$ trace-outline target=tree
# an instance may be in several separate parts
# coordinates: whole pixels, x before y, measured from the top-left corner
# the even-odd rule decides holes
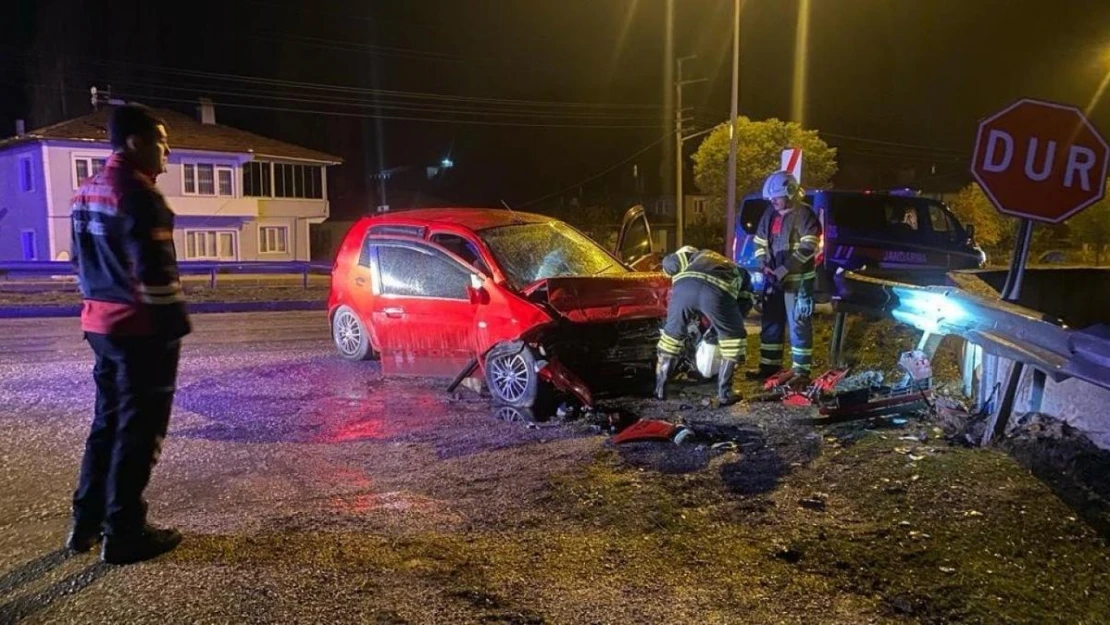
[[[976,242],[985,249],[997,252],[1012,241],[1015,220],[1000,213],[977,183],[971,183],[960,191],[948,205],[964,226],[974,225]]]
[[[1070,229],[1073,243],[1089,246],[1093,251],[1096,265],[1101,265],[1101,256],[1107,245],[1110,245],[1110,201],[1104,199],[1071,218],[1066,222]]]
[[[802,186],[813,189],[826,187],[836,171],[836,149],[828,147],[815,130],[806,130],[794,122],[786,122],[773,118],[761,121],[753,121],[746,117],[738,117],[736,125],[737,141],[737,199],[760,189],[765,178],[780,168],[782,150],[789,147],[801,147],[803,156]],[[715,128],[701,144],[693,157],[695,181],[701,191],[711,197],[706,220],[723,230],[729,148],[729,123],[724,123]]]

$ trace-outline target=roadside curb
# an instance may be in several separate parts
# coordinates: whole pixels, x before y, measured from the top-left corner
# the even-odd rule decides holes
[[[187,307],[189,314],[222,313],[249,312],[321,311],[326,310],[326,302],[320,301],[261,301],[259,302],[204,302],[188,303]],[[0,307],[0,319],[29,318],[71,317],[80,317],[81,305],[55,305],[53,306],[14,306]]]

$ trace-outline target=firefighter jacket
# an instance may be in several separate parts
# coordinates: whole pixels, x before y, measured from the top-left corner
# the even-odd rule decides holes
[[[675,252],[664,257],[662,261],[663,271],[672,278],[672,283],[687,279],[697,279],[716,286],[740,304],[742,314],[746,315],[754,304],[750,275],[719,253],[709,250],[699,250],[690,246],[684,246]]]
[[[787,273],[782,280],[785,285],[804,291],[811,292],[816,277],[815,258],[820,241],[821,229],[817,217],[808,206],[800,205],[780,215],[774,208],[767,210],[760,221],[754,239],[756,247],[755,256],[765,268],[772,270],[785,266]]]
[[[117,154],[111,157],[102,171],[84,183],[73,198],[71,210],[72,255],[83,299],[81,322],[83,331],[99,334],[123,336],[149,336],[174,340],[190,332],[190,325],[180,284],[173,238],[174,216],[151,177],[135,168],[124,156]]]

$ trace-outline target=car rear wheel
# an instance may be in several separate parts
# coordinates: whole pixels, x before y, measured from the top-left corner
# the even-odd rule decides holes
[[[521,408],[531,408],[535,403],[539,392],[540,382],[536,368],[536,359],[529,347],[518,344],[504,343],[492,348],[486,357],[485,368],[486,382],[490,392],[496,403]]]
[[[367,329],[356,313],[350,308],[342,305],[334,314],[332,320],[332,332],[333,340],[340,355],[345,359],[355,361],[368,360],[374,356]]]

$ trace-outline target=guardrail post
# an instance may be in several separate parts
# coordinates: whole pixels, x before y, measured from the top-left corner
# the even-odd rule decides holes
[[[309,285],[309,265],[305,264],[302,269],[303,289],[307,289]]]
[[[834,317],[834,322],[832,335],[830,345],[830,367],[838,368],[843,366],[843,355],[845,340],[846,313],[841,312],[837,312]]]
[[[210,269],[210,288],[215,290],[216,284],[216,274],[217,272],[215,267]]]

